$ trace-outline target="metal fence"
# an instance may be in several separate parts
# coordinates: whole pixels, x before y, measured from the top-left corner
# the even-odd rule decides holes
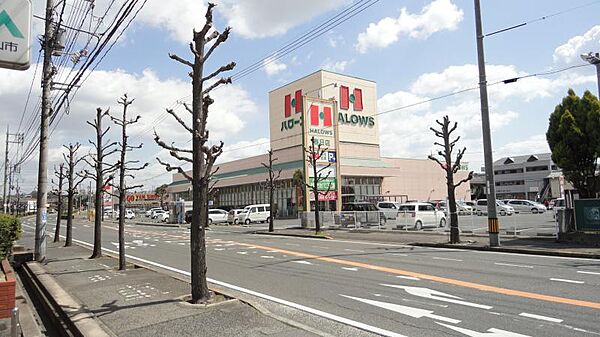
[[[450,222],[450,217],[442,212],[429,213],[401,212],[393,213],[378,211],[319,211],[321,229],[364,229],[410,231],[439,232],[449,232]],[[523,213],[508,215],[498,215],[501,235],[518,237],[525,236],[529,237],[533,236],[556,237],[558,228],[553,211],[549,211],[539,214]],[[459,224],[459,230],[464,234],[488,235],[487,215],[483,213],[462,212],[458,214]],[[299,216],[303,228],[315,228],[315,217],[314,212],[300,212]]]

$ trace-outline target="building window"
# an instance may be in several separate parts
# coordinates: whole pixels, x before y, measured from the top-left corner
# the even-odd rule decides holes
[[[534,166],[530,167],[526,167],[526,172],[544,171],[548,170],[548,166]]]
[[[523,168],[518,168],[516,169],[512,169],[496,170],[494,171],[494,175],[511,174],[519,173],[523,173]]]

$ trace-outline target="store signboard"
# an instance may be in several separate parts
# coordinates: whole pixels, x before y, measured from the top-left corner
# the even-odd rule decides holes
[[[31,43],[31,29],[32,5],[30,0],[0,0],[0,67],[5,68],[19,70],[24,70],[28,69],[30,65]]]
[[[337,132],[338,128],[336,116],[337,116],[337,106],[335,101],[309,97],[304,97],[303,110],[304,130],[303,137],[303,141],[305,149],[309,149],[311,145],[314,145],[315,151],[319,151],[320,156],[317,159],[317,174],[322,180],[318,182],[317,188],[319,192],[318,201],[325,201],[338,200],[340,189],[338,182],[340,178],[339,164],[337,148],[338,138]],[[307,184],[313,184],[315,178],[314,167],[311,166],[310,161],[307,160],[305,164],[305,175]],[[307,187],[307,192],[310,197],[309,199],[314,201],[315,197]]]

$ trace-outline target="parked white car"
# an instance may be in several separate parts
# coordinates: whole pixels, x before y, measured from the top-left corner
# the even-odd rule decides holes
[[[465,214],[472,214],[474,210],[472,206],[468,205],[466,202],[462,201],[458,201],[456,202],[457,208],[457,212],[462,215]]]
[[[507,205],[508,205],[514,208],[516,212],[521,213],[525,213],[530,212],[534,214],[540,213],[544,213],[547,209],[543,204],[538,203],[528,200],[512,199],[507,201]]]
[[[270,204],[257,204],[255,205],[250,205],[245,207],[243,212],[239,214],[238,219],[238,223],[243,223],[247,225],[254,222],[268,222],[270,217]]]
[[[401,204],[399,207],[397,226],[400,229],[410,227],[414,228],[416,230],[420,230],[425,227],[445,227],[447,222],[446,217],[443,211],[436,210],[432,204],[418,202],[420,203],[413,203]]]
[[[386,201],[381,201],[376,204],[378,210],[383,214],[386,219],[396,219],[398,215],[400,204],[396,202]]]
[[[151,216],[149,216],[153,219],[156,219],[163,214],[167,212],[167,211],[160,209],[156,209],[151,212]]]
[[[240,213],[244,212],[244,209],[233,209],[228,212],[227,221],[230,224],[238,224],[239,220],[238,218],[240,214]]]
[[[162,208],[158,207],[154,208],[152,208],[146,211],[145,214],[146,217],[151,217],[153,216],[153,212],[158,210],[162,210]]]
[[[209,209],[208,214],[208,221],[209,225],[213,224],[214,223],[222,223],[227,222],[228,216],[228,212],[224,210],[220,209]]]
[[[501,201],[496,201],[496,210],[499,215],[504,216],[509,215],[509,216],[514,214],[515,212],[514,208],[512,206],[506,205],[500,202]],[[475,212],[478,216],[487,215],[487,199],[480,199],[476,201]]]
[[[124,214],[125,219],[133,219],[135,217],[135,213],[131,210],[130,209],[126,209],[125,212],[125,216]],[[119,213],[117,210],[117,220],[119,217]]]
[[[553,216],[555,219],[559,211],[564,211],[566,208],[566,203],[564,198],[559,198],[555,200],[553,207]]]
[[[157,214],[156,219],[161,222],[167,222],[169,220],[170,216],[170,211],[164,211]]]

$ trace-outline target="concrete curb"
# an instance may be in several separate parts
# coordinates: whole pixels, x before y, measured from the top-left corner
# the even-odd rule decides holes
[[[512,253],[531,255],[552,256],[577,258],[600,259],[600,254],[591,254],[572,252],[550,251],[546,251],[526,249],[516,248],[500,247],[478,246],[473,246],[457,245],[442,243],[437,244],[435,243],[411,243],[407,245],[423,247],[442,248],[456,249],[499,252]]]
[[[81,336],[108,337],[115,336],[105,331],[96,320],[93,314],[88,311],[85,307],[80,304],[61,287],[52,276],[48,274],[44,268],[38,262],[29,262],[24,265],[29,270],[34,280],[48,295],[49,300],[53,301],[53,306],[57,309],[69,320],[71,327],[77,330],[77,333]]]
[[[269,232],[261,231],[254,231],[253,234],[266,235],[278,236],[297,237],[310,238],[314,238],[328,240],[334,239],[332,237],[324,235],[319,236],[319,235],[302,234],[288,233]]]

